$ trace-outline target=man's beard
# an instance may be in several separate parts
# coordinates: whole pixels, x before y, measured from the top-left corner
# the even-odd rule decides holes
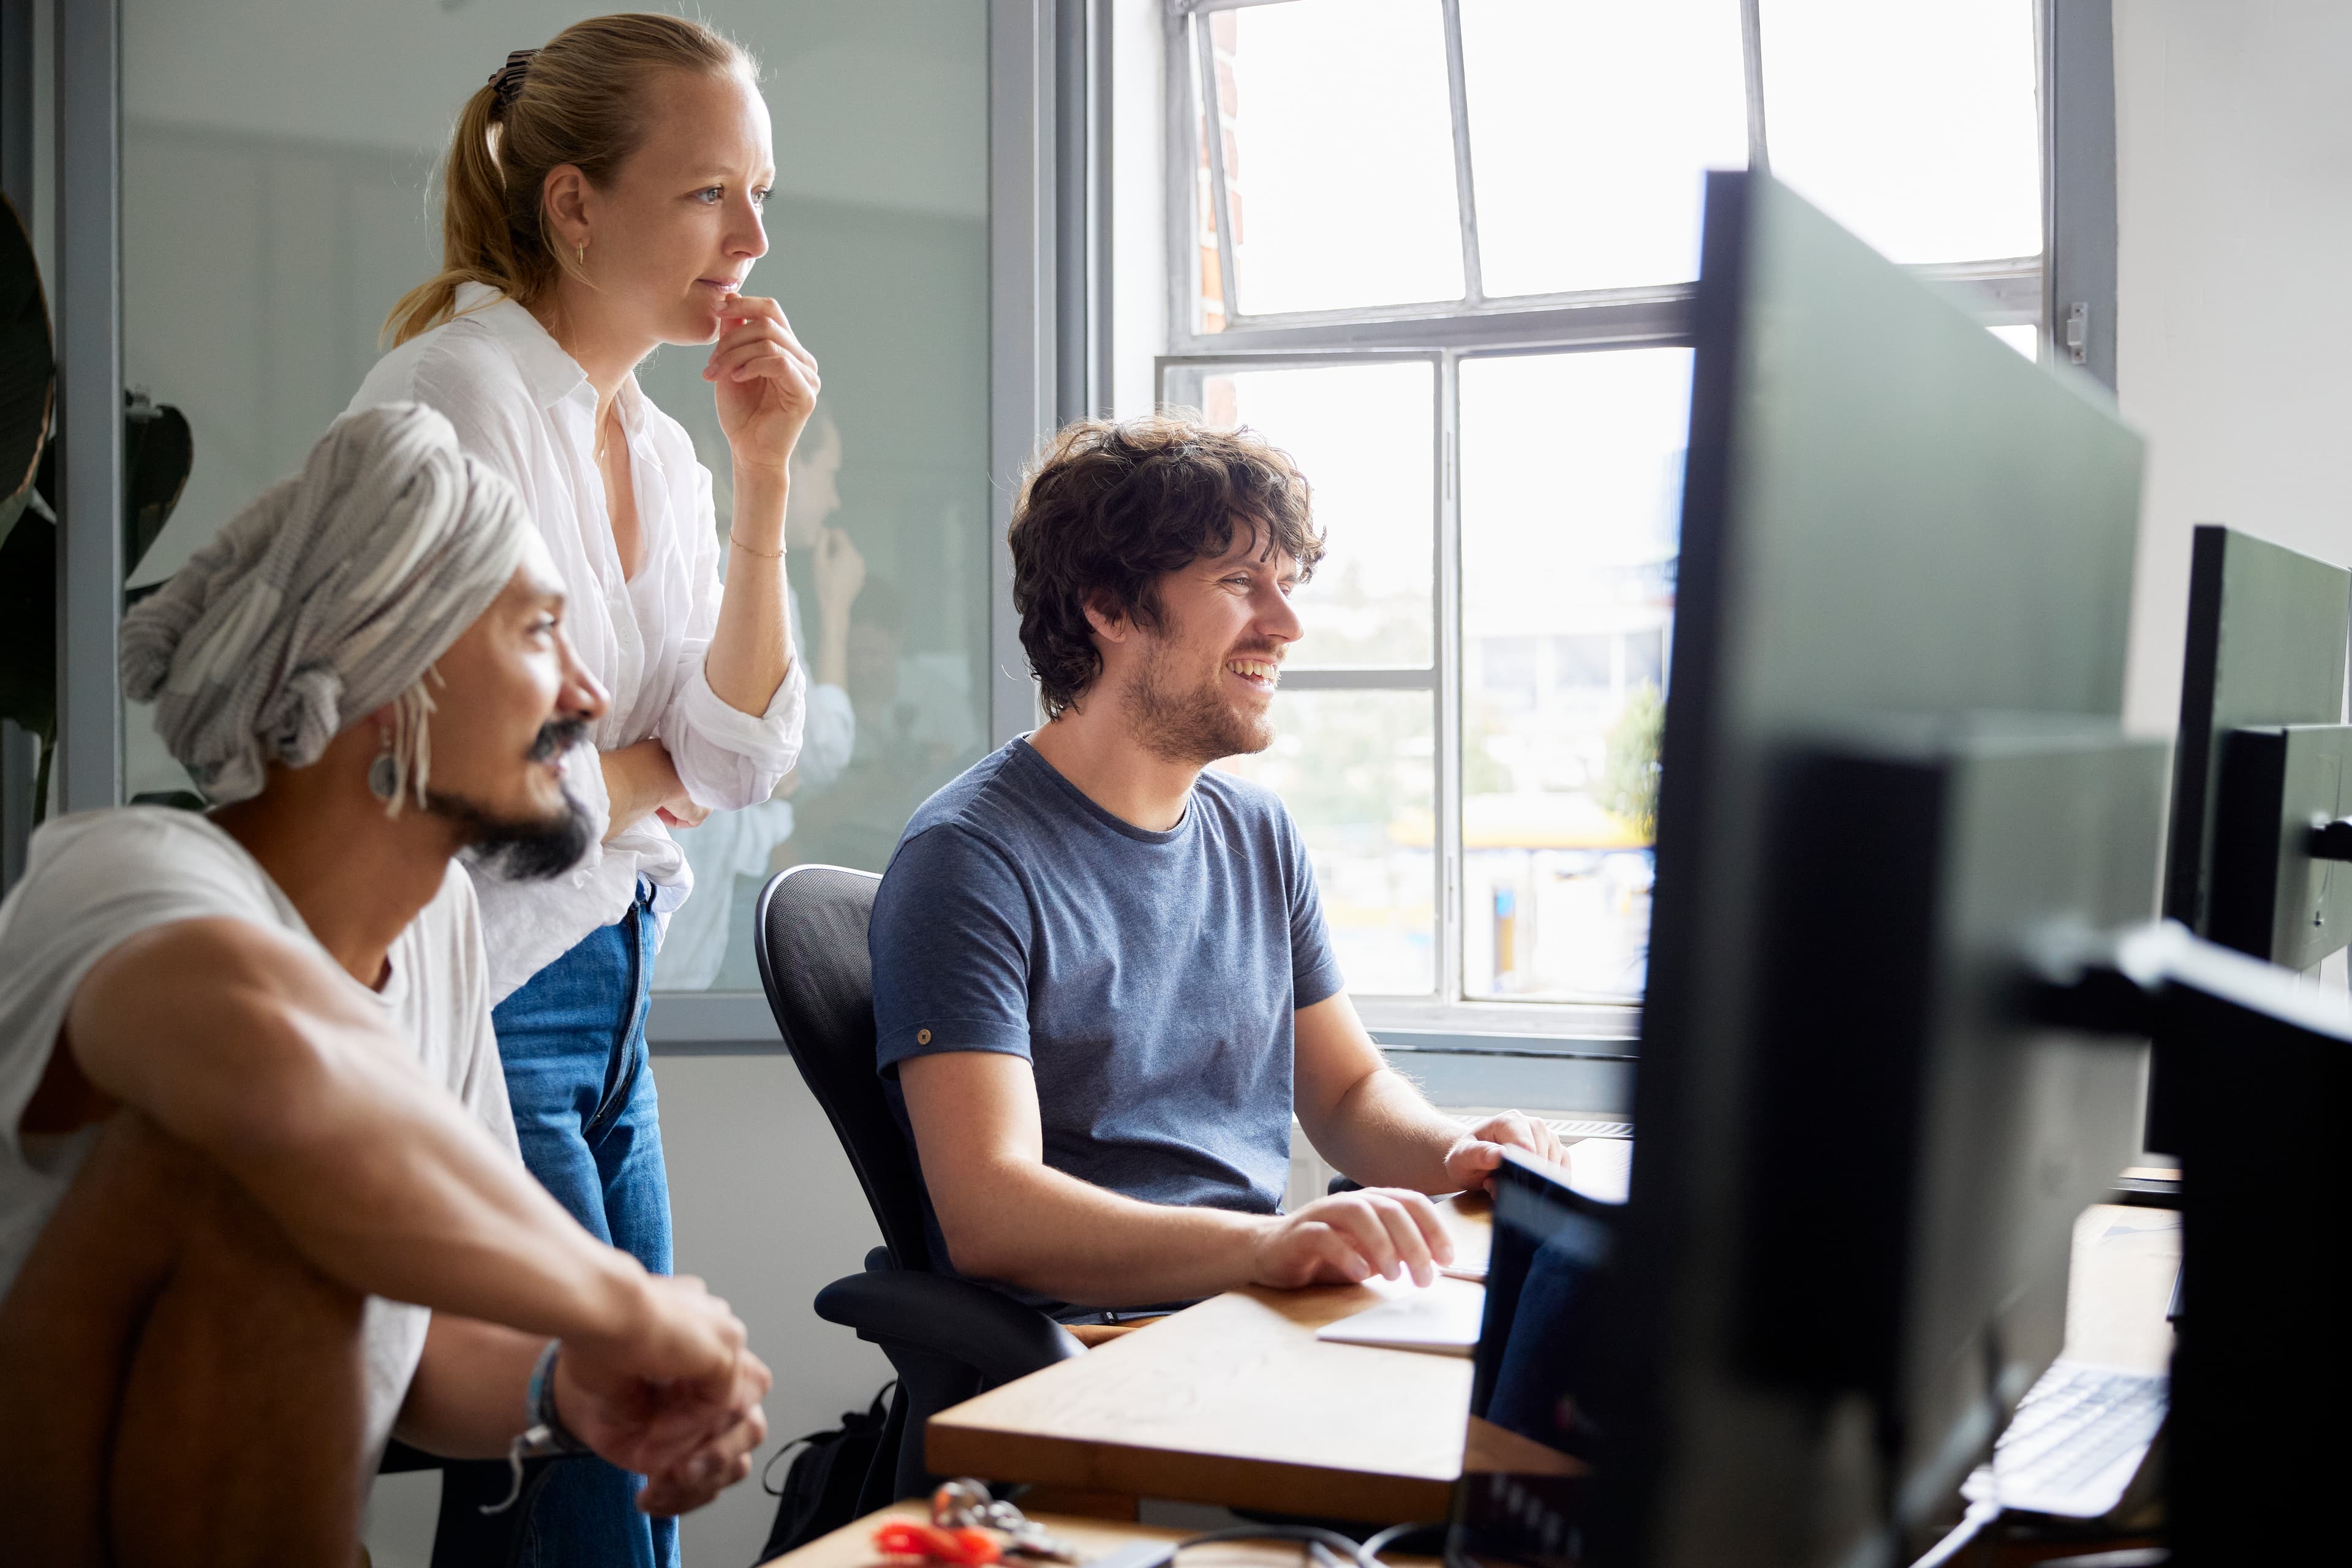
[[[1162,645],[1157,638],[1147,641],[1144,658],[1127,699],[1128,728],[1139,743],[1163,760],[1188,765],[1205,765],[1225,757],[1260,752],[1271,744],[1275,733],[1268,716],[1240,710],[1223,689],[1223,660],[1205,683],[1181,687],[1166,668]],[[1273,649],[1244,650],[1240,656],[1278,657]]]
[[[559,876],[579,863],[592,844],[593,822],[586,809],[566,785],[562,787],[562,805],[551,813],[541,817],[514,817],[494,813],[467,799],[427,790],[425,810],[460,827],[463,852],[469,864],[505,880],[544,880]],[[528,755],[529,761],[543,761],[557,757],[585,736],[585,723],[576,720],[560,720],[543,725]]]

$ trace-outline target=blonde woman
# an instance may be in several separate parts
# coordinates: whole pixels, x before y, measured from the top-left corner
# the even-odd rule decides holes
[[[398,302],[387,325],[396,345],[369,374],[352,407],[414,400],[445,412],[466,447],[518,485],[566,579],[566,623],[583,662],[612,693],[610,710],[566,762],[569,784],[604,824],[601,846],[572,874],[541,885],[480,879],[499,1042],[525,1162],[587,1227],[662,1272],[671,1268],[669,1199],[643,1028],[659,929],[692,889],[692,873],[667,828],[766,799],[797,760],[809,698],[792,647],[784,540],[788,461],[818,394],[818,369],[773,300],[741,292],[766,244],[760,208],[773,175],[768,117],[748,55],[701,24],[660,15],[620,15],[577,23],[537,50],[518,50],[464,106],[446,165],[443,271]],[[675,1524],[637,1511],[635,1479],[590,1458],[554,1466],[528,1523],[526,1562],[654,1565],[677,1562]],[[683,428],[642,395],[633,371],[660,344],[712,344],[705,369],[733,461],[724,588],[711,484]],[[478,1479],[453,1470],[449,1488],[502,1495],[503,1466]],[[444,1502],[445,1521],[474,1514]]]

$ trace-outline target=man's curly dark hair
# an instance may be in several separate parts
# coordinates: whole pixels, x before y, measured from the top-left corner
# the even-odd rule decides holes
[[[1325,539],[1311,519],[1309,486],[1289,458],[1252,430],[1216,428],[1181,412],[1126,420],[1076,421],[1059,432],[1027,474],[1016,500],[1009,532],[1020,636],[1050,719],[1072,706],[1101,673],[1102,662],[1087,614],[1087,606],[1159,632],[1164,626],[1158,583],[1166,574],[1233,548],[1237,526],[1253,531],[1265,560],[1285,552],[1296,562],[1303,583],[1325,551]]]

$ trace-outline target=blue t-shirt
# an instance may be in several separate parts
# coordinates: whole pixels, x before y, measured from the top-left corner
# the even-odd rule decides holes
[[[912,816],[878,891],[868,936],[875,984],[878,1066],[902,1130],[908,1127],[897,1064],[920,1054],[979,1050],[1017,1055],[1032,1062],[1041,1110],[1045,1163],[1072,1176],[1148,1203],[1278,1213],[1286,1184],[1293,1097],[1293,1014],[1341,990],[1311,868],[1297,827],[1273,794],[1213,769],[1200,774],[1182,820],[1167,832],[1140,829],[1095,805],[1024,741],[1016,739],[946,785]],[[934,1267],[946,1269],[949,1258],[925,1196]]]

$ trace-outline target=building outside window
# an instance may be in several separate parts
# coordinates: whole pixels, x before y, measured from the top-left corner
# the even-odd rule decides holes
[[[1158,362],[1160,398],[1258,429],[1296,456],[1313,484],[1330,552],[1298,598],[1307,634],[1287,658],[1270,751],[1221,764],[1279,790],[1307,836],[1349,985],[1381,1032],[1626,1037],[1644,984],[1663,704],[1672,681],[1672,630],[1703,171],[1764,167],[1893,259],[1916,268],[2024,354],[2045,353],[2043,110],[2034,0],[1172,0],[1165,66],[1175,141],[1167,156],[1171,352]]]

